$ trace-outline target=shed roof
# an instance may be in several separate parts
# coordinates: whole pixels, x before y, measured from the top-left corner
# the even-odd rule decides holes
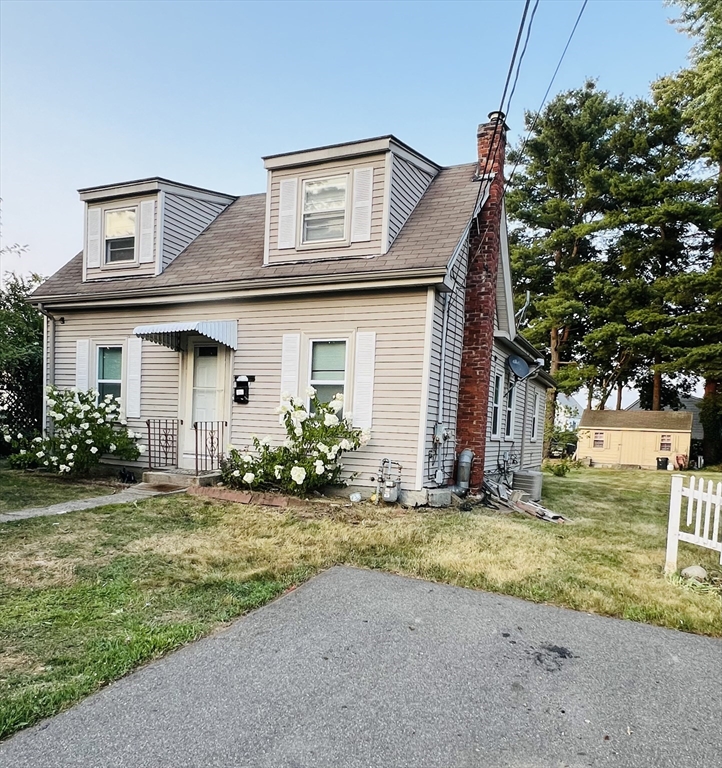
[[[585,409],[580,420],[579,428],[651,430],[656,431],[677,431],[690,432],[692,427],[692,414],[687,412],[661,411],[626,411],[606,410],[602,411]]]
[[[475,179],[476,162],[442,169],[431,184],[387,253],[369,258],[326,258],[263,266],[266,194],[239,197],[158,276],[118,277],[82,282],[82,252],[36,289],[31,299],[50,303],[61,300],[89,300],[138,295],[151,296],[156,292],[166,294],[175,287],[184,293],[200,292],[214,286],[219,290],[232,287],[239,290],[254,288],[257,283],[265,287],[282,286],[290,279],[303,278],[326,283],[329,278],[353,275],[366,280],[391,274],[398,277],[421,270],[442,274],[469,222],[478,196],[479,181]]]

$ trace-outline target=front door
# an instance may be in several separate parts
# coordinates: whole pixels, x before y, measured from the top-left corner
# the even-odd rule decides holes
[[[196,436],[195,424],[199,424],[198,437],[198,453],[206,453],[205,445],[209,438],[208,432],[217,430],[218,423],[228,420],[226,396],[226,384],[228,364],[228,353],[225,346],[201,340],[189,341],[187,359],[183,451],[182,467],[195,468]],[[228,438],[226,433],[225,437],[226,443]]]

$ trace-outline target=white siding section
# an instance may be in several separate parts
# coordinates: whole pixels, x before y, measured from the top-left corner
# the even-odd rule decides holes
[[[308,357],[308,339],[346,336],[350,341],[350,367],[355,366],[355,344],[362,333],[376,333],[373,391],[373,426],[370,444],[345,458],[345,470],[359,474],[353,483],[371,487],[381,459],[387,456],[403,465],[402,488],[409,490],[415,487],[418,450],[418,419],[421,405],[427,289],[383,293],[364,293],[318,298],[285,298],[274,301],[213,302],[148,308],[83,311],[64,310],[65,325],[57,325],[56,379],[59,387],[75,386],[76,339],[92,339],[94,344],[124,344],[136,326],[149,323],[180,322],[186,320],[225,320],[232,316],[238,319],[238,350],[233,354],[231,375],[256,375],[247,405],[232,404],[230,441],[239,448],[250,444],[252,434],[270,435],[276,444],[286,436],[275,413],[282,385],[282,352],[284,335],[300,335],[302,370]],[[141,387],[141,411],[143,418],[181,418],[181,354],[151,342],[144,342]],[[145,420],[129,418],[129,428],[145,433]],[[353,402],[354,371],[349,370],[349,399]]]
[[[278,249],[291,249],[295,248],[296,242],[296,224],[298,178],[282,179],[279,188],[279,198]]]
[[[293,397],[297,397],[299,393],[300,359],[300,333],[284,334],[282,341],[281,376],[281,387],[280,396],[287,393]]]
[[[421,169],[402,158],[394,154],[392,162],[390,199],[389,206],[388,247],[390,247],[433,179],[433,175]]]
[[[442,422],[449,431],[450,439],[439,445],[434,444],[434,433],[438,415],[439,393],[441,389],[440,379],[442,374],[441,357],[444,304],[444,297],[441,293],[436,296],[432,333],[427,427],[426,434],[426,465],[424,469],[424,487],[435,487],[434,475],[438,467],[438,452],[441,452],[442,466],[447,482],[453,478],[456,456],[465,446],[457,445],[456,434],[459,387],[463,343],[465,300],[465,287],[468,256],[468,242],[465,242],[454,265],[451,276],[454,289],[449,298],[447,326],[446,359],[443,374],[443,397]]]
[[[362,242],[371,240],[371,219],[373,196],[373,178],[374,168],[358,168],[354,170],[353,177],[352,227],[351,242]]]
[[[86,238],[86,266],[89,268],[100,268],[101,246],[101,208],[87,208]]]
[[[75,343],[75,350],[74,381],[72,385],[83,392],[89,390],[89,348],[90,344],[89,339],[78,339]]]
[[[166,268],[194,239],[200,235],[227,206],[226,203],[206,201],[169,193],[165,193],[163,220],[163,237],[161,255],[162,269]]]
[[[155,260],[154,245],[155,241],[154,237],[155,219],[156,219],[155,210],[156,204],[155,200],[146,200],[140,203],[139,210],[140,218],[138,256],[139,263],[153,263]]]
[[[127,418],[140,418],[141,414],[141,389],[142,383],[141,376],[143,339],[133,336],[127,339],[126,348],[126,389],[124,398],[125,404],[125,412]]]
[[[375,360],[376,332],[360,332],[356,334],[353,398],[353,425],[363,429],[372,430],[374,372]]]

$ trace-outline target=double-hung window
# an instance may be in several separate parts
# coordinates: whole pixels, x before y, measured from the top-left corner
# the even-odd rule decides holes
[[[532,418],[531,427],[531,440],[533,441],[537,440],[538,419],[539,409],[539,392],[534,393],[533,406]]]
[[[104,218],[105,264],[111,264],[135,260],[136,220],[136,208],[105,210]]]
[[[593,444],[593,448],[598,449],[604,449],[605,445],[604,432],[594,432]]]
[[[122,375],[122,347],[118,346],[104,346],[98,347],[97,368],[97,387],[100,399],[104,399],[106,395],[111,394],[116,399],[121,397]]]
[[[322,403],[329,403],[337,393],[345,394],[346,370],[346,353],[347,345],[345,340],[320,340],[311,342],[310,384],[316,391],[318,400]]]
[[[505,438],[508,439],[513,440],[514,430],[514,418],[515,390],[514,386],[510,385],[510,389],[507,393],[505,400],[506,411],[505,428]]]
[[[660,440],[660,446],[659,451],[672,451],[672,443],[671,434],[662,434]]]
[[[343,241],[347,238],[346,232],[348,179],[348,175],[341,175],[332,177],[304,180],[303,185],[302,214],[302,243],[306,244],[326,242]]]
[[[493,379],[492,419],[492,437],[497,439],[500,435],[501,409],[502,387],[502,375],[496,374]]]

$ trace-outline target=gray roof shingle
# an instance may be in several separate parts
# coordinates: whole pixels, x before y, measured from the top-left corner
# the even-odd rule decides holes
[[[77,255],[37,289],[32,296],[33,300],[102,298],[108,295],[167,292],[175,286],[187,294],[202,286],[223,288],[232,282],[236,286],[252,287],[254,282],[282,284],[292,278],[316,278],[322,283],[330,277],[351,275],[373,279],[374,275],[426,269],[443,272],[468,223],[477,198],[480,183],[473,179],[478,165],[472,163],[442,169],[433,181],[387,253],[373,258],[322,259],[269,266],[263,266],[266,194],[239,197],[158,276],[120,277],[82,282],[82,253]]]
[[[579,428],[618,429],[644,429],[658,431],[666,430],[675,431],[690,431],[692,427],[692,414],[687,412],[661,411],[606,411],[592,410],[586,409],[583,413],[580,421]]]

